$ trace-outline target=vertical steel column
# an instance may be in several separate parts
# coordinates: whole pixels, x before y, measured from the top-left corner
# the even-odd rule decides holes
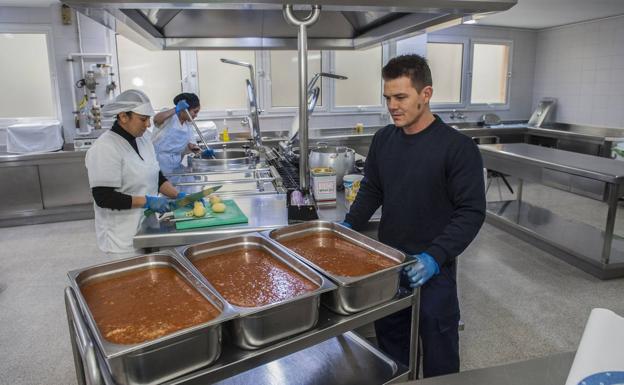
[[[283,13],[284,17],[288,23],[299,28],[298,37],[299,94],[299,138],[300,144],[299,167],[300,189],[306,192],[309,188],[308,141],[307,81],[307,27],[312,25],[318,21],[320,14],[321,7],[313,4],[311,13],[303,19],[299,19],[294,15],[292,5],[288,4],[283,6]]]
[[[523,190],[523,180],[524,179],[520,178],[518,180],[518,185],[516,190],[518,205],[522,202]]]
[[[409,373],[408,378],[410,380],[415,380],[419,364],[417,360],[417,352],[419,341],[419,318],[420,296],[420,287],[414,290],[412,297],[412,311],[410,339]]]
[[[606,265],[609,261],[612,246],[612,242],[614,231],[616,215],[618,203],[618,185],[610,183],[607,190],[607,197],[608,211],[606,225],[604,235],[604,240],[601,257],[602,263]]]

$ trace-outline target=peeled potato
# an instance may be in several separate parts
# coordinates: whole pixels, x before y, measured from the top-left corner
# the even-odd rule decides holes
[[[196,201],[195,203],[194,201],[193,215],[196,217],[203,217],[206,213],[205,207],[204,206],[201,201]]]
[[[213,194],[209,196],[209,200],[211,205],[214,205],[221,202],[222,201],[220,197],[217,195]]]
[[[219,202],[212,205],[212,211],[216,213],[223,213],[226,209],[225,203]]]

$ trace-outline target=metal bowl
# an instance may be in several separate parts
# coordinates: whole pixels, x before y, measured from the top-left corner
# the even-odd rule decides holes
[[[214,150],[214,158],[204,158],[199,155],[194,155],[189,157],[190,165],[193,170],[203,171],[208,170],[224,170],[236,168],[245,168],[252,164],[256,163],[258,159],[258,151],[250,149],[228,149],[227,148]]]

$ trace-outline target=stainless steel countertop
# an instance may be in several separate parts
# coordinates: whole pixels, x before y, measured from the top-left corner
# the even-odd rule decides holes
[[[445,122],[454,127],[467,136],[494,136],[498,134],[531,134],[543,136],[572,139],[580,139],[601,142],[620,142],[624,141],[624,129],[588,126],[570,124],[554,123],[542,128],[534,127],[530,127],[525,124],[520,124],[516,123],[510,124],[502,124],[491,126],[479,126],[474,122]]]
[[[256,231],[262,231],[288,225],[287,219],[286,194],[272,194],[274,195],[240,196],[235,198],[236,203],[248,218],[248,223],[244,224],[227,225],[184,230],[176,230],[175,224],[166,222],[156,222],[154,215],[146,220],[134,238],[134,247],[139,248],[171,247],[208,241],[226,236]]]
[[[528,144],[522,143],[512,143],[508,144],[501,144],[479,145],[483,157],[489,156],[512,159],[529,164],[536,164],[548,168],[603,181],[608,183],[619,184],[624,183],[624,162],[617,160],[588,155]]]
[[[450,375],[436,377],[428,379],[407,382],[404,384],[423,385],[498,385],[502,384],[509,385],[560,385],[565,383],[574,358],[575,352],[569,352],[531,360],[519,362],[501,366],[472,370]]]
[[[288,225],[286,194],[270,194],[272,195],[242,196],[233,197],[240,208],[250,221],[245,224],[227,225],[184,230],[176,230],[173,223],[157,222],[154,217],[150,217],[139,230],[134,239],[134,248],[165,248],[197,243],[248,232],[261,231],[282,227]],[[343,191],[337,191],[337,203],[335,207],[319,207],[318,211],[319,219],[329,221],[343,221],[347,212]],[[380,209],[371,217],[371,222],[378,222],[381,215]]]
[[[364,128],[362,132],[358,132],[353,128],[309,128],[309,139],[317,141],[339,139],[364,137],[362,138],[372,137],[376,131],[384,126],[370,126]],[[249,133],[237,132],[235,133],[230,133],[231,140],[227,142],[219,141],[207,143],[214,147],[224,146],[249,144]],[[289,140],[288,131],[269,131],[263,133],[262,140],[264,144],[276,144],[281,141]]]
[[[48,163],[62,161],[84,161],[86,151],[70,151],[60,150],[62,151],[21,154],[11,153],[0,151],[0,166],[4,163],[26,162],[31,163]]]
[[[619,142],[624,140],[624,129],[578,125],[558,123],[554,123],[540,128],[529,127],[529,130],[544,133],[553,133],[559,136],[566,136],[564,135],[590,138],[600,138],[606,141]]]

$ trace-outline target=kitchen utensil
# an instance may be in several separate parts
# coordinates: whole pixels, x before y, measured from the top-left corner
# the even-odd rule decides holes
[[[197,126],[188,109],[183,110],[186,114],[192,125],[196,131],[200,139],[204,145],[206,150],[210,148],[207,143],[202,134],[201,131],[198,126]],[[212,159],[215,156],[211,156]]]
[[[320,167],[331,167],[336,173],[336,186],[342,186],[343,176],[353,171],[355,160],[355,152],[353,149],[343,146],[329,146],[319,143],[319,146],[310,150],[309,157],[309,165],[310,169]]]
[[[483,123],[486,126],[490,126],[500,124],[501,120],[499,116],[493,113],[487,113],[480,116],[479,122]]]
[[[197,193],[190,194],[182,198],[175,200],[172,204],[173,207],[177,209],[185,206],[196,201],[208,196],[213,193],[220,189],[223,185],[219,185],[209,188],[207,188]],[[144,211],[144,215],[147,216],[154,214],[153,210],[148,209]]]
[[[320,298],[322,293],[334,290],[336,286],[327,279],[269,240],[257,233],[251,233],[210,242],[197,244],[176,249],[189,263],[185,265],[196,275],[204,285],[217,292],[222,297],[221,288],[215,290],[212,282],[203,275],[197,265],[203,260],[210,261],[221,254],[231,252],[239,252],[244,253],[249,250],[259,250],[266,253],[270,259],[281,264],[317,286],[314,290],[289,298],[251,307],[231,305],[226,298],[222,300],[238,312],[239,318],[230,323],[230,340],[235,345],[245,349],[257,349],[309,329],[317,323]],[[256,271],[258,277],[248,276],[247,279],[260,285],[263,277],[272,280],[273,271],[268,272]],[[287,291],[288,288],[276,287]]]
[[[414,262],[412,258],[401,252],[355,231],[335,223],[324,221],[309,221],[302,223],[263,232],[262,235],[276,242],[285,250],[328,278],[337,285],[338,289],[331,292],[322,299],[323,303],[334,312],[344,315],[352,314],[375,306],[391,299],[395,296],[399,286],[400,272],[407,264]],[[324,233],[330,233],[348,242],[396,262],[396,265],[362,276],[339,276],[329,272],[283,244],[282,242],[305,237],[311,235],[318,235]]]

